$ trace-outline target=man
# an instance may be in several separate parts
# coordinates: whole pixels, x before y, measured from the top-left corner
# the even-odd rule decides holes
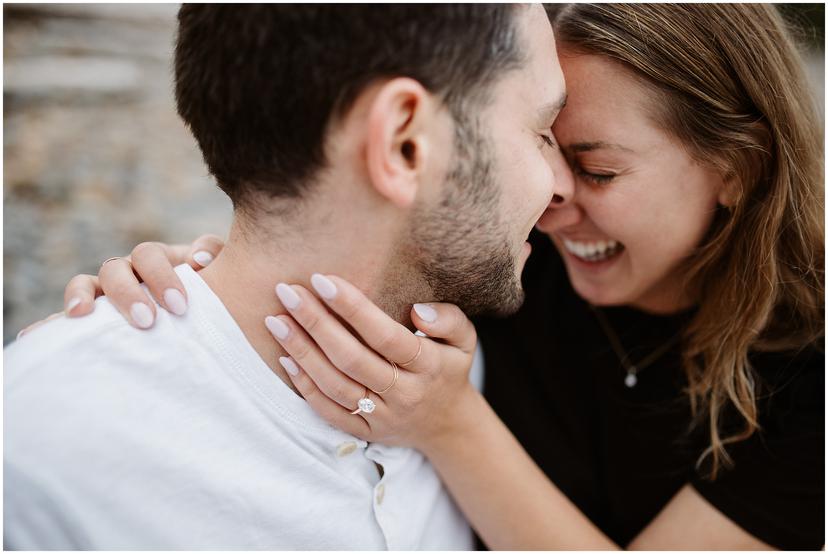
[[[340,274],[358,286],[385,310],[405,323],[412,302],[430,299],[454,302],[469,313],[514,311],[521,303],[520,272],[527,253],[524,241],[553,195],[555,164],[564,164],[549,136],[549,127],[563,104],[563,81],[549,24],[541,6],[184,6],[180,12],[175,67],[178,110],[199,143],[207,165],[235,206],[229,241],[219,257],[198,275],[187,266],[176,268],[184,291],[155,291],[178,316],[136,300],[129,309],[132,321],[151,330],[133,330],[103,298],[92,317],[70,323],[62,318],[36,329],[6,350],[5,547],[25,549],[248,549],[470,549],[470,531],[426,460],[413,450],[366,443],[326,425],[287,385],[290,381],[276,360],[283,354],[264,324],[266,316],[285,311],[272,290],[275,283],[305,283],[313,272]],[[115,259],[106,266],[125,269],[127,261]]]

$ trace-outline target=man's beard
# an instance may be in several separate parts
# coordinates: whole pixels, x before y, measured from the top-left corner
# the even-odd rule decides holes
[[[437,206],[419,207],[413,219],[416,223],[412,233],[414,262],[416,268],[430,288],[436,301],[455,303],[468,315],[487,313],[497,315],[508,315],[517,311],[523,302],[524,294],[516,272],[516,261],[509,240],[509,228],[500,219],[499,205],[501,192],[495,177],[495,158],[494,149],[473,124],[462,123],[462,119],[456,117],[457,125],[455,135],[455,159],[446,179],[443,197]]]

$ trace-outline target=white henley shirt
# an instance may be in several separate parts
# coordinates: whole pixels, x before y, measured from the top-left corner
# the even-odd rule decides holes
[[[158,308],[155,326],[146,332],[132,328],[105,298],[99,298],[93,315],[78,319],[59,318],[39,327],[5,349],[4,540],[5,549],[162,549],[467,550],[473,547],[471,531],[427,460],[415,450],[367,443],[328,425],[262,362],[220,300],[193,269],[186,265],[175,268],[189,295],[188,313],[178,317]]]

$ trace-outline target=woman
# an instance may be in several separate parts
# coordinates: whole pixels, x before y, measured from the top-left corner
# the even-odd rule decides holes
[[[411,319],[429,338],[418,337],[383,314],[349,283],[334,276],[313,276],[316,295],[295,284],[300,306],[268,322],[289,357],[281,360],[299,391],[325,419],[365,440],[414,446],[428,456],[483,541],[492,549],[700,549],[819,548],[824,542],[824,318],[821,134],[797,53],[771,5],[577,5],[566,6],[552,15],[570,100],[552,130],[575,175],[574,193],[553,203],[538,223],[524,277],[527,299],[519,314],[504,320],[479,318],[473,327],[456,307],[443,304],[416,305]],[[155,291],[172,282],[170,263],[184,262],[183,251],[144,247],[135,268]],[[477,326],[486,362],[485,400],[468,382]],[[96,280],[79,276],[67,288],[66,301],[99,293]],[[335,392],[350,387],[366,391],[362,400],[339,398]],[[103,284],[104,290],[137,285],[126,275]],[[92,304],[75,302],[66,312],[87,314]]]

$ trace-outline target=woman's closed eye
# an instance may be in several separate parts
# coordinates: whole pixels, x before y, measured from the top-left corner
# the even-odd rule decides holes
[[[623,162],[615,161],[603,161],[607,156],[602,153],[597,155],[591,151],[583,152],[579,151],[580,144],[575,146],[571,145],[561,147],[573,174],[578,178],[583,180],[592,185],[602,186],[607,185],[615,179],[622,171],[611,170],[610,167],[621,165]],[[615,160],[611,155],[610,160]]]
[[[575,174],[587,181],[597,185],[607,185],[616,177],[615,173],[594,170],[588,171],[582,167],[576,165]]]

